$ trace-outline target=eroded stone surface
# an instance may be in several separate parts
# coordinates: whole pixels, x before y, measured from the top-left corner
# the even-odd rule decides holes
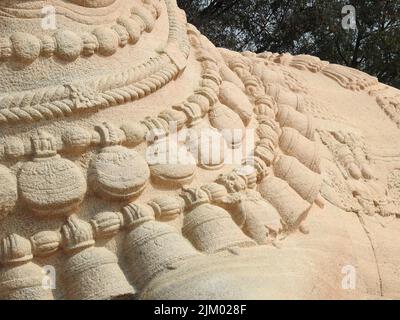
[[[0,10],[12,17],[0,16],[0,239],[0,299],[116,299],[121,298],[170,299],[359,298],[399,298],[400,177],[399,91],[381,84],[376,79],[356,70],[331,64],[307,55],[238,53],[216,48],[190,24],[173,0],[145,0],[53,1],[60,26],[55,30],[41,30],[40,1],[1,3]],[[54,267],[56,285],[54,291],[43,288],[43,265]],[[346,266],[356,270],[356,289],[347,291],[343,288]],[[204,128],[215,134],[216,144],[211,147],[205,143]],[[229,154],[235,150],[241,152],[237,162],[229,162]],[[211,151],[219,153],[215,162],[207,164]],[[254,140],[249,151],[244,149],[250,135]]]

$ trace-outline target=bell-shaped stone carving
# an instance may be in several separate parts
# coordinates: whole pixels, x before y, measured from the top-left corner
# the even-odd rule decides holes
[[[32,262],[33,256],[30,241],[15,234],[13,234],[6,237],[1,241],[0,254],[0,300],[54,300],[51,289],[44,286],[44,273],[42,268],[36,264]]]
[[[84,300],[99,299],[103,300],[116,299],[134,295],[134,290],[127,280],[118,264],[118,260],[114,253],[103,247],[94,247],[92,228],[90,224],[71,216],[68,220],[67,224],[63,226],[62,231],[64,242],[64,249],[68,256],[63,266],[63,281],[65,285],[66,298],[74,300]]]
[[[186,239],[181,236],[175,228],[165,223],[154,221],[154,216],[150,211],[136,205],[132,204],[123,209],[127,227],[129,231],[126,240],[125,247],[125,251],[135,287],[142,289],[157,275],[192,257],[198,256],[199,254]]]
[[[228,212],[217,206],[209,204],[208,196],[203,190],[195,189],[184,189],[183,196],[189,208],[190,212],[185,215],[182,232],[185,237],[189,239],[195,248],[203,252],[209,253],[213,253],[235,247],[250,247],[256,243],[246,236],[234,222]]]
[[[21,199],[27,208],[39,215],[51,216],[56,215],[70,214],[75,210],[83,200],[87,189],[86,181],[80,168],[71,161],[60,157],[56,151],[56,146],[54,138],[45,132],[41,131],[38,135],[32,139],[35,156],[33,160],[23,164],[18,175],[18,182]]]

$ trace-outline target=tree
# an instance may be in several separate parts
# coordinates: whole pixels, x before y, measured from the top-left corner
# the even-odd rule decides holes
[[[218,46],[237,51],[249,50],[257,52],[269,51],[276,52],[289,52],[293,54],[309,54],[317,56],[321,59],[359,69],[377,77],[380,81],[400,88],[400,1],[390,0],[352,0],[351,4],[355,9],[356,29],[343,29],[342,22],[345,17],[342,13],[342,8],[350,2],[342,0],[211,0],[178,0],[179,5],[187,12],[189,21],[195,25]]]

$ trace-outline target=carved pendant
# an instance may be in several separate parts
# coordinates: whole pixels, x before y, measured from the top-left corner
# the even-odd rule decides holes
[[[43,268],[32,262],[26,262],[28,263],[6,266],[0,272],[0,300],[54,300],[51,290],[45,289],[43,285]]]
[[[168,141],[163,139],[149,147],[147,151],[147,159],[149,160],[151,173],[153,182],[162,185],[167,185],[175,187],[180,187],[191,182],[193,179],[197,168],[196,161],[191,153],[187,150],[185,146],[174,142]]]
[[[25,163],[20,171],[18,180],[21,198],[25,205],[34,212],[40,215],[58,215],[67,214],[75,210],[83,200],[87,189],[84,177],[80,169],[72,162],[57,155],[49,158],[37,158],[30,162]]]
[[[31,245],[30,241],[16,234],[11,234],[0,241],[0,300],[54,300],[52,290],[46,289],[43,274],[43,269],[37,264],[32,262],[33,258]]]
[[[37,136],[32,138],[32,143],[35,156],[33,160],[22,165],[18,177],[18,183],[20,192],[20,196],[26,207],[39,215],[46,215],[50,216],[68,214],[72,213],[83,200],[87,189],[86,181],[79,167],[69,160],[61,158],[58,154],[54,137],[46,132],[40,131]]]
[[[110,146],[102,149],[100,153],[92,160],[89,175],[89,181],[94,191],[98,196],[107,198],[111,200],[118,201],[128,200],[138,195],[143,191],[150,176],[149,168],[144,158],[134,151],[122,146]]]

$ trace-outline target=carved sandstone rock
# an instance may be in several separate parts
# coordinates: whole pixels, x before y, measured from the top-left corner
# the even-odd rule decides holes
[[[86,182],[79,167],[69,160],[61,158],[61,156],[56,154],[53,137],[41,131],[38,137],[33,137],[33,142],[36,154],[35,158],[32,161],[24,163],[18,175],[18,181],[20,192],[22,202],[31,210],[39,215],[53,215],[68,214],[77,209],[78,205],[82,202],[86,192]]]
[[[189,24],[174,0],[53,0],[55,27],[43,29],[43,1],[0,1],[0,218],[0,299],[295,299],[400,298],[399,263],[400,169],[399,90],[379,84],[375,78],[353,69],[335,65],[307,55],[238,53],[216,47],[193,26]],[[351,265],[357,272],[357,287],[353,290],[342,290],[343,268]],[[52,266],[54,278],[42,266]]]

